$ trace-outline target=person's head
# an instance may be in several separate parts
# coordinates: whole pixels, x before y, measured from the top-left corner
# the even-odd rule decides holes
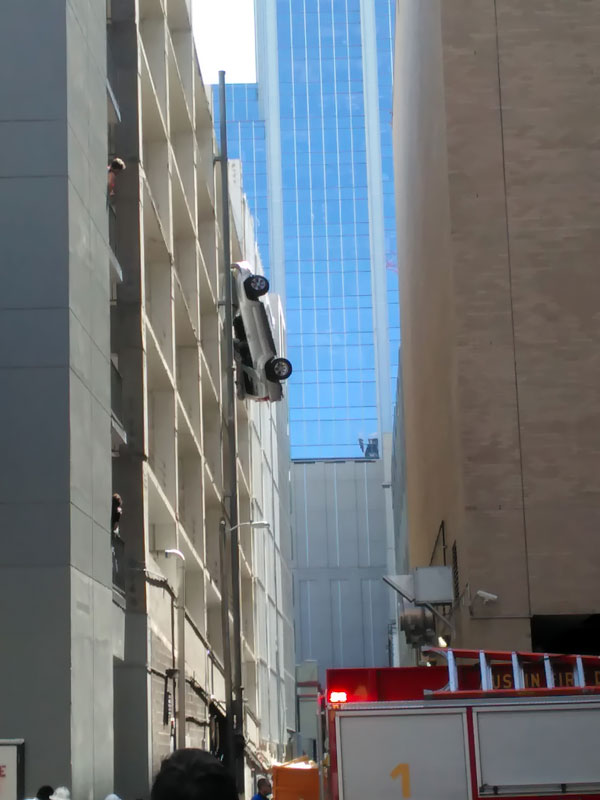
[[[36,794],[37,800],[50,800],[50,797],[54,794],[54,789],[49,785],[42,785],[38,790]]]
[[[266,778],[263,777],[258,780],[257,785],[258,793],[265,797],[271,794],[272,789],[270,781]]]
[[[113,171],[123,171],[126,167],[125,163],[122,159],[117,157],[112,160],[110,164],[110,169]]]
[[[222,763],[209,753],[199,749],[187,748],[175,751],[163,761],[151,789],[151,800],[239,800],[234,780],[226,770]]]

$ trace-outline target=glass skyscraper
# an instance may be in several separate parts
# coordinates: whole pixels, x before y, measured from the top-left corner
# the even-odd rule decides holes
[[[392,399],[396,383],[399,330],[391,128],[394,0],[256,0],[258,86],[228,86],[229,156],[242,159],[244,187],[257,220],[259,247],[273,286],[285,299],[289,354],[295,372],[288,384],[293,459],[359,457],[369,438],[380,438],[392,430]]]
[[[265,123],[259,111],[258,88],[256,84],[232,84],[227,86],[228,148],[230,157],[242,160],[243,188],[248,198],[255,223],[255,235],[265,270],[268,275],[269,253],[269,234],[267,192],[267,171],[265,129]],[[217,136],[219,135],[218,89],[214,94],[214,113]]]

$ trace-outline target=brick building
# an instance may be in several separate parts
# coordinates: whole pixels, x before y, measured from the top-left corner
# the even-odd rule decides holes
[[[583,651],[598,651],[600,555],[596,539],[600,520],[600,333],[598,252],[600,243],[598,166],[600,5],[582,0],[427,0],[403,0],[397,4],[394,127],[401,307],[409,554],[412,565],[453,564],[455,572],[455,643],[486,647]],[[498,600],[484,603],[477,589],[497,595]]]

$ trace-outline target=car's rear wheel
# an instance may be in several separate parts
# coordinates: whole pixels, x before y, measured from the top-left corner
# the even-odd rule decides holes
[[[265,372],[268,379],[275,382],[285,380],[291,376],[293,370],[292,365],[288,359],[276,357],[269,360],[265,366]]]
[[[269,282],[266,277],[256,274],[257,275],[252,275],[245,279],[244,283],[244,287],[247,297],[251,300],[256,300],[260,297],[268,293],[269,289]]]

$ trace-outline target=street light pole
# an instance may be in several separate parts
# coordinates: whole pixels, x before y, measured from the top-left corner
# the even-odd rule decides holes
[[[176,605],[177,613],[177,699],[176,722],[176,744],[178,749],[185,748],[186,742],[185,683],[185,556],[179,549],[168,549],[164,551],[166,557],[175,556],[178,560],[178,570],[179,576]]]
[[[231,580],[234,623],[233,640],[232,689],[227,699],[228,715],[227,726],[233,725],[233,735],[228,727],[228,737],[229,747],[233,743],[233,752],[227,754],[228,765],[236,781],[238,792],[244,794],[244,755],[243,706],[240,687],[242,683],[241,670],[241,632],[239,615],[236,611],[240,604],[239,569],[238,511],[236,427],[236,400],[234,375],[233,313],[230,236],[228,172],[227,127],[225,71],[219,71],[220,150],[219,159],[221,172],[224,283],[224,359],[226,382],[226,391],[227,475],[226,489],[229,499],[229,514],[230,536],[229,569]]]
[[[321,694],[319,692],[317,699],[317,709],[316,713],[317,719],[317,759],[319,774],[319,800],[325,800],[324,773],[324,766],[323,761],[324,757],[323,724],[323,718],[322,705],[323,699]]]

